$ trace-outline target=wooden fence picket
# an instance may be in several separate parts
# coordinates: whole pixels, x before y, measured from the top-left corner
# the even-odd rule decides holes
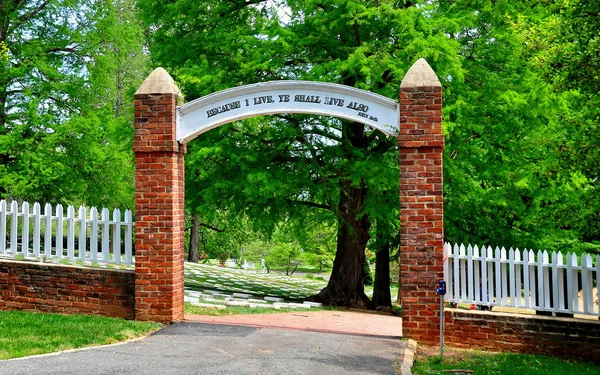
[[[583,305],[583,313],[586,314],[593,310],[593,281],[592,272],[593,268],[591,255],[587,254],[587,255],[581,258],[582,276],[582,283]]]
[[[538,301],[537,296],[537,291],[536,276],[537,268],[535,260],[535,253],[531,249],[529,252],[530,265],[529,270],[530,294],[531,292],[531,306],[537,308],[541,307]]]
[[[98,211],[96,207],[92,207],[90,211],[91,221],[90,246],[91,260],[95,263],[98,259]]]
[[[86,222],[87,217],[86,208],[82,206],[80,206],[77,220],[79,225],[78,242],[78,258],[76,259],[82,260],[86,260],[87,238],[87,220]]]
[[[565,267],[563,259],[563,254],[559,251],[557,255],[557,280],[554,285],[556,285],[558,290],[558,305],[559,309],[564,311],[566,310],[565,301],[565,288],[564,284],[565,272]]]
[[[572,260],[572,264],[574,265],[572,272],[573,272],[573,288],[571,292],[571,297],[573,301],[574,308],[573,311],[576,312],[581,312],[581,308],[579,302],[578,293],[579,295],[579,281],[578,272],[581,268],[579,265],[579,260],[576,254],[572,252],[571,256]]]
[[[11,204],[10,218],[11,222],[11,230],[10,237],[11,235],[10,252],[12,255],[16,255],[18,251],[17,245],[18,233],[18,206],[16,201],[13,201]]]
[[[29,225],[30,221],[29,218],[30,214],[29,209],[29,203],[25,201],[22,205],[22,211],[21,215],[22,221],[21,230],[22,228],[21,234],[22,232],[21,239],[21,253],[27,256],[29,252]]]
[[[453,273],[455,278],[454,287],[454,296],[456,299],[460,299],[460,284],[458,276],[460,274],[459,259],[459,248],[457,244],[454,244],[452,253],[453,255]]]
[[[554,251],[551,256],[551,271],[552,269],[551,276],[552,274],[551,281],[551,285],[558,286],[558,262],[557,255]],[[554,287],[552,290],[552,310],[556,313],[559,309],[559,292],[558,287]]]
[[[482,303],[483,299],[483,294],[481,290],[481,285],[482,281],[480,272],[481,268],[481,260],[479,248],[477,245],[472,247],[472,254],[473,272],[472,281],[474,288],[474,299],[480,303]]]
[[[102,260],[107,263],[110,261],[110,241],[109,243],[110,223],[109,211],[107,208],[103,208],[101,213],[102,237]]]
[[[119,209],[115,209],[113,212],[113,262],[121,264],[121,245],[120,241],[121,235],[121,214]]]
[[[125,219],[124,223],[125,227],[125,238],[124,242],[125,248],[125,264],[132,264],[133,250],[133,218],[131,210],[125,210]]]
[[[44,227],[45,231],[44,236],[44,257],[52,257],[52,208],[50,204],[46,204],[44,210],[45,225]]]
[[[532,304],[531,294],[530,287],[530,272],[529,251],[526,249],[524,249],[523,254],[523,285],[524,307],[529,308]]]
[[[488,281],[488,275],[487,250],[485,246],[481,246],[480,252],[481,262],[481,275],[480,273],[481,281],[481,294],[483,303],[485,306],[489,306],[490,300],[489,296]]]
[[[56,208],[56,246],[56,252],[55,257],[61,258],[64,256],[63,251],[63,232],[64,226],[63,211],[63,207],[59,204]]]
[[[494,283],[495,278],[494,277],[494,272],[495,268],[494,265],[495,263],[493,254],[493,250],[491,246],[488,246],[486,256],[487,269],[488,287],[488,298],[490,302],[494,301],[496,296],[495,292]]]
[[[67,259],[74,259],[74,255],[75,225],[75,212],[73,206],[69,205],[67,209]]]
[[[476,283],[473,278],[474,274],[473,259],[473,249],[471,245],[468,245],[467,248],[467,298],[472,301],[478,300],[474,293],[474,286]]]
[[[511,247],[508,252],[508,284],[510,301],[511,301],[509,305],[513,307],[517,305],[516,302],[516,287],[515,282],[516,278],[515,273],[515,256],[514,249]]]
[[[523,307],[523,302],[522,293],[520,287],[522,284],[522,275],[523,265],[521,257],[521,251],[517,248],[514,253],[515,265],[516,269],[515,274],[514,289],[516,297],[516,301],[515,306],[518,307]]]
[[[3,199],[0,202],[0,255],[4,255],[6,252],[6,244],[7,226],[6,228],[7,222],[7,214],[6,203]]]
[[[35,201],[33,208],[33,250],[33,257],[39,257],[40,253],[40,247],[41,225],[41,208],[39,203]]]
[[[466,300],[472,301],[467,294],[467,279],[466,254],[466,250],[464,244],[461,244],[459,248],[459,260],[461,275],[460,285],[461,287],[461,299]]]

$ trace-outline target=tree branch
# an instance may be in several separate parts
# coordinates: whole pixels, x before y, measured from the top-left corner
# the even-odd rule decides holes
[[[224,17],[242,9],[248,6],[253,5],[259,4],[265,1],[266,0],[243,0],[238,2],[232,1],[231,3],[231,7],[224,12],[219,13],[219,17]]]
[[[226,228],[220,229],[214,226],[204,223],[200,223],[199,225],[206,228],[214,231],[219,232],[221,233],[226,231]]]
[[[37,15],[48,5],[49,1],[44,1],[37,7],[27,14],[19,18],[19,21],[14,24],[12,28],[13,29],[15,30],[25,23],[30,20]],[[7,35],[10,30],[11,29],[7,29]]]
[[[386,139],[382,141],[375,147],[375,148],[370,151],[372,152],[381,155],[385,154],[388,151],[393,147],[395,146],[395,141],[389,141]]]
[[[226,231],[226,228],[220,229],[217,227],[213,226],[209,224],[203,223],[201,223],[198,225],[214,231],[219,232],[221,233]],[[192,228],[192,225],[185,227],[185,231],[186,231]]]
[[[313,207],[330,211],[332,210],[330,206],[313,202],[308,201],[294,200],[287,200],[289,204],[290,203],[296,205]]]

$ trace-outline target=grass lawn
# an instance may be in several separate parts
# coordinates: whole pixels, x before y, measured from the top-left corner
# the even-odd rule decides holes
[[[148,334],[161,328],[161,324],[155,323],[130,321],[113,318],[79,315],[68,315],[35,313],[19,311],[0,311],[0,360],[86,347],[113,343]]]
[[[495,353],[489,353],[474,351],[457,351],[450,352],[448,357],[441,361],[439,355],[431,356],[418,355],[413,366],[412,373],[416,375],[455,374],[462,374],[485,375],[491,374],[504,375],[541,375],[545,374],[560,375],[600,375],[600,366],[588,363],[570,361],[552,357],[523,354]],[[467,370],[461,372],[455,370]]]

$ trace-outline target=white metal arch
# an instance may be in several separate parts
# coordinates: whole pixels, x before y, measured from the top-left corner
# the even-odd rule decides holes
[[[365,124],[379,130],[388,135],[395,136],[399,135],[399,107],[397,102],[386,97],[366,91],[343,85],[308,81],[271,81],[223,90],[192,101],[178,108],[177,115],[177,139],[184,144],[205,132],[224,124],[255,116],[285,113],[295,113],[324,115],[347,119]]]

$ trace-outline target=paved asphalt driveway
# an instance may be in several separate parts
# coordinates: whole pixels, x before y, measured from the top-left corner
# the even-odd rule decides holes
[[[14,375],[23,374],[84,375],[107,374],[158,374],[162,375],[209,374],[374,374],[396,374],[391,366],[406,344],[401,339],[380,337],[239,326],[217,325],[202,323],[185,322],[172,325],[144,339],[127,343],[53,355],[0,362],[0,374]]]

